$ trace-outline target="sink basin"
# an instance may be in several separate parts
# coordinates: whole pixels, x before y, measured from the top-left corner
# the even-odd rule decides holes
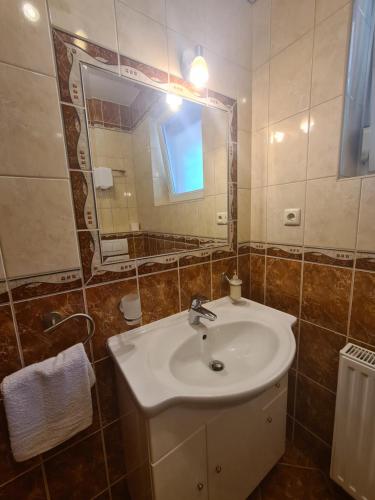
[[[217,320],[213,322],[202,320],[200,325],[189,325],[186,311],[134,330],[112,337],[108,341],[109,350],[120,371],[126,379],[141,409],[148,415],[154,415],[170,406],[185,402],[197,405],[210,403],[227,404],[239,403],[250,399],[265,390],[280,379],[290,367],[294,357],[296,348],[294,336],[291,327],[297,319],[293,316],[245,299],[234,305],[228,297],[208,303],[206,307],[217,314]],[[214,360],[219,361],[220,371],[214,371],[211,366]]]

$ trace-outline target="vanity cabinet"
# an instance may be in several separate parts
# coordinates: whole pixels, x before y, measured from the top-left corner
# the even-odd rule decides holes
[[[285,442],[287,391],[287,375],[280,382],[249,402],[219,411],[206,412],[203,419],[198,419],[200,410],[194,410],[196,421],[205,422],[188,437],[183,438],[177,446],[179,435],[185,436],[189,425],[186,421],[179,427],[175,409],[170,416],[167,410],[149,421],[149,434],[151,454],[150,461],[154,500],[193,500],[197,499],[218,500],[244,500],[277,462],[284,452]],[[165,434],[175,446],[156,462],[152,463],[152,454],[159,455],[157,448],[161,446],[160,435],[152,435],[156,429],[163,430]],[[184,409],[180,408],[179,412],[182,416]]]

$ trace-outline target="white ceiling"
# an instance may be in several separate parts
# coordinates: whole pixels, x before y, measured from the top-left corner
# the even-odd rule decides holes
[[[113,75],[109,72],[96,69],[89,66],[83,66],[83,79],[86,98],[96,98],[101,100],[114,102],[126,106],[130,106],[137,96],[140,90],[133,84],[120,76]]]

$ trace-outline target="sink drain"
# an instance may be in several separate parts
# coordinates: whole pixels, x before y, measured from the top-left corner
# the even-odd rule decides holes
[[[210,360],[209,367],[214,371],[221,371],[223,370],[225,366],[224,363],[218,360],[212,360],[211,362]]]

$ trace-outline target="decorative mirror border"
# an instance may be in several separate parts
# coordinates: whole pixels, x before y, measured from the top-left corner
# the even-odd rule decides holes
[[[207,89],[198,91],[188,82],[148,65],[144,64],[60,30],[52,29],[56,60],[61,109],[66,143],[66,149],[72,192],[77,232],[80,250],[84,283],[89,285],[131,277],[140,274],[160,271],[177,267],[178,262],[212,259],[219,259],[235,255],[237,251],[237,104],[236,100]],[[229,124],[228,155],[229,159],[228,178],[228,243],[219,246],[213,242],[212,248],[206,241],[203,248],[135,259],[116,263],[102,263],[100,245],[98,219],[96,213],[89,146],[86,103],[84,97],[81,70],[81,64],[88,64],[134,80],[161,90],[172,92],[210,107],[218,108],[228,112]]]

